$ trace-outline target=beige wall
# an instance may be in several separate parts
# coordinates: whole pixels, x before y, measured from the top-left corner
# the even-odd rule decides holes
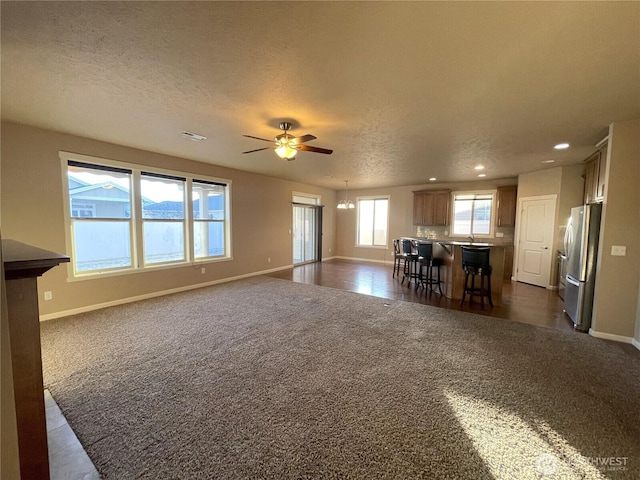
[[[638,295],[640,279],[640,125],[640,119],[615,123],[610,126],[605,196],[601,229],[592,330],[598,333],[621,336],[631,338],[637,333],[635,325],[638,314]],[[626,257],[611,256],[611,245],[626,246]]]
[[[546,195],[560,194],[562,175],[562,167],[555,167],[524,174],[521,174],[518,178],[518,198]]]
[[[291,197],[293,191],[321,195],[323,204],[328,205],[324,212],[323,257],[329,257],[335,249],[335,211],[336,195],[334,191],[313,186],[130,148],[65,134],[12,123],[2,123],[2,159],[1,209],[3,236],[39,247],[67,254],[65,237],[61,165],[58,154],[61,150],[131,163],[229,179],[232,183],[232,238],[233,260],[207,264],[206,273],[190,266],[104,278],[67,282],[67,267],[57,267],[39,279],[39,291],[53,291],[53,300],[40,303],[40,314],[49,314],[164,291],[287,266],[292,264],[292,216]]]
[[[584,176],[585,167],[583,163],[572,166],[562,167],[560,191],[558,199],[558,229],[557,248],[562,250],[565,230],[572,208],[583,204],[584,198]]]
[[[489,190],[494,189],[498,186],[516,184],[515,178],[490,181],[447,183],[369,189],[349,190],[350,199],[355,202],[357,197],[384,195],[388,195],[390,199],[389,210],[389,222],[388,239],[386,248],[356,247],[356,233],[357,209],[337,211],[336,223],[337,239],[336,256],[363,259],[389,263],[393,264],[392,239],[406,236],[416,236],[418,230],[413,224],[413,191],[426,190],[437,190],[448,189],[453,191],[472,190]],[[513,236],[513,228],[504,228],[505,240]],[[434,229],[438,237],[444,236],[444,232],[450,230],[447,228]],[[343,192],[338,192],[338,197],[342,199]]]

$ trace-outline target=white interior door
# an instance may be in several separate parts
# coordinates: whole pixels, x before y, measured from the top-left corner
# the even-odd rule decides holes
[[[554,236],[556,197],[543,196],[545,197],[531,197],[521,199],[519,207],[520,218],[518,224],[518,251],[516,280],[522,282],[547,288],[550,284],[550,276],[553,257],[553,240]]]

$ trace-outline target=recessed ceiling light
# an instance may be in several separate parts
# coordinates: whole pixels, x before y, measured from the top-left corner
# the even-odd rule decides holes
[[[483,170],[485,167],[482,165],[478,165],[473,168],[476,170]]]
[[[429,181],[435,181],[438,179],[435,177],[431,177],[430,176]]]
[[[547,159],[549,160],[544,160],[540,163],[550,164],[555,162],[555,160],[551,159]]]
[[[184,138],[187,138],[191,140],[199,142],[204,140],[208,137],[206,137],[192,132],[186,131],[182,131],[181,134]]]
[[[566,149],[570,147],[570,144],[568,143],[560,143],[556,145],[555,144],[554,149],[559,150],[561,150]]]
[[[486,174],[482,173],[477,176],[479,177],[486,177]]]

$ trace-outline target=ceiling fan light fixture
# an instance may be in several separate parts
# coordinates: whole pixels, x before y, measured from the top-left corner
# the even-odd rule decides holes
[[[298,137],[289,134],[288,131],[291,127],[291,124],[287,122],[280,122],[280,128],[284,131],[271,140],[250,135],[244,135],[242,136],[266,142],[271,143],[271,146],[242,152],[244,154],[273,149],[280,158],[290,161],[294,160],[298,150],[302,150],[316,153],[329,154],[333,153],[333,150],[307,145],[306,142],[317,139],[314,135],[308,134]]]
[[[275,151],[278,156],[283,159],[289,160],[293,160],[296,155],[297,151],[295,148],[290,147],[288,143],[286,144],[282,144],[276,147]]]
[[[275,152],[280,158],[288,160],[293,160],[297,153],[297,149],[293,147],[295,147],[295,137],[287,133],[285,130],[289,128],[289,124],[285,125],[281,124],[281,128],[286,127],[282,134],[276,136],[274,140],[276,144]]]

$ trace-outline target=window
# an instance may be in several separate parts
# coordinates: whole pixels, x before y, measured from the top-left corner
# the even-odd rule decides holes
[[[194,180],[192,188],[192,198],[194,225],[194,246],[195,258],[202,258],[223,256],[225,251],[226,223],[225,207],[226,203],[226,185],[221,183],[209,182],[202,180]]]
[[[131,190],[132,170],[90,165],[81,162],[69,161],[68,165],[71,237],[75,271],[82,274],[91,271],[108,271],[114,269],[130,268],[133,264],[132,248],[133,228],[131,213]]]
[[[381,198],[358,198],[357,202],[358,208],[357,241],[357,246],[374,246],[387,247],[388,209],[389,197],[383,197]]]
[[[321,205],[321,197],[315,195],[309,194],[299,193],[293,192],[292,198],[292,202],[295,203],[313,205]]]
[[[492,236],[493,231],[492,226],[492,220],[494,197],[494,192],[455,192],[454,197],[453,220],[453,236]]]
[[[79,277],[96,274],[120,273],[165,265],[183,265],[195,261],[208,261],[230,258],[229,231],[229,182],[178,175],[174,172],[142,171],[125,164],[60,151],[66,175],[66,207],[68,248],[71,253],[72,276]]]
[[[141,200],[144,246],[144,264],[150,264],[186,260],[185,245],[186,226],[185,221],[185,187],[186,179],[147,172],[141,172]]]

